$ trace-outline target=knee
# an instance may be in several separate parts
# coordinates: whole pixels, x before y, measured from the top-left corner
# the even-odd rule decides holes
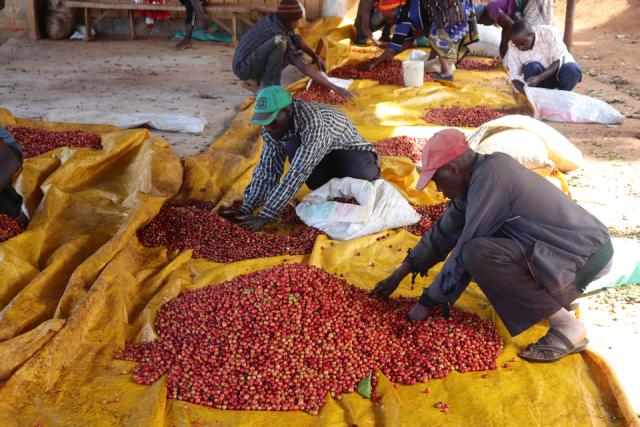
[[[577,63],[572,62],[563,65],[560,70],[558,76],[559,84],[559,88],[563,90],[572,90],[582,79],[582,72],[581,68]]]
[[[479,266],[486,261],[488,255],[486,246],[484,243],[482,238],[476,238],[466,243],[463,247],[461,253],[463,262],[467,270],[471,275],[473,277]]]
[[[273,48],[276,52],[284,54],[286,50],[287,46],[287,42],[286,38],[282,35],[275,35],[273,39]]]
[[[559,73],[561,77],[566,76],[567,78],[574,79],[578,81],[581,80],[582,75],[582,71],[581,66],[574,62],[564,64],[561,68],[560,73]]]
[[[532,62],[525,64],[523,67],[523,73],[525,77],[526,78],[527,78],[538,75],[545,71],[545,68],[538,62]]]

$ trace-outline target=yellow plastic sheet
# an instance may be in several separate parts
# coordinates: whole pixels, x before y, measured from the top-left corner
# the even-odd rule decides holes
[[[113,360],[114,351],[128,341],[155,339],[153,323],[158,308],[182,291],[215,284],[236,276],[286,262],[308,263],[345,276],[350,284],[368,289],[394,269],[419,238],[401,230],[392,232],[382,245],[373,235],[347,242],[332,242],[325,236],[318,237],[311,255],[250,260],[227,264],[192,259],[190,251],[170,254],[163,248],[143,248],[136,239],[135,230],[155,216],[164,202],[176,195],[178,199],[197,198],[228,204],[240,198],[262,149],[257,127],[248,125],[251,109],[240,112],[228,131],[203,154],[185,159],[184,168],[165,142],[143,130],[119,131],[104,128],[102,151],[60,149],[27,161],[18,181],[35,216],[26,232],[0,245],[0,403],[0,425],[89,425],[93,426],[194,425],[286,426],[399,425],[518,425],[628,425],[636,418],[613,373],[601,358],[587,351],[546,366],[517,361],[508,368],[490,372],[486,380],[481,373],[451,374],[446,379],[429,381],[430,394],[423,394],[425,384],[392,387],[383,377],[378,386],[383,406],[375,406],[357,394],[345,395],[341,401],[330,399],[317,417],[299,412],[223,411],[166,399],[165,377],[148,387],[133,383],[131,371],[135,363]],[[495,322],[505,343],[500,365],[512,358],[522,347],[545,333],[545,325],[539,325],[512,340],[479,289],[473,283],[456,305]],[[414,165],[403,158],[382,158],[383,174],[415,204],[432,204],[442,199],[431,189],[421,194],[412,189],[417,177]],[[382,116],[374,121],[347,106],[362,133],[373,141],[400,134],[427,135],[434,127],[395,124],[399,116]],[[428,277],[419,278],[413,291],[407,279],[401,284],[398,294],[417,297],[439,269],[435,267]],[[331,38],[343,38],[349,29],[340,29],[325,36],[328,56],[338,58],[345,53],[330,43]],[[60,125],[16,120],[7,112],[0,109],[0,121],[59,129]],[[437,401],[447,401],[452,409],[446,416],[432,406]],[[318,32],[327,26],[319,23],[303,30],[320,39]]]

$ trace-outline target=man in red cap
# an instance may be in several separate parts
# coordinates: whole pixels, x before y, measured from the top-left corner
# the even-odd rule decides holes
[[[569,354],[583,350],[587,344],[585,326],[566,309],[580,296],[589,283],[609,271],[613,251],[607,227],[541,176],[528,170],[505,153],[479,154],[469,148],[462,133],[452,128],[435,134],[423,147],[422,172],[417,188],[422,190],[431,180],[450,201],[445,214],[409,253],[398,269],[376,285],[371,294],[387,298],[394,292],[401,280],[410,273],[423,275],[436,264],[446,259],[443,268],[409,313],[409,320],[425,320],[435,306],[452,304],[456,301],[472,279],[480,286],[513,337],[546,318],[550,324],[549,333],[519,353],[522,358],[534,362],[553,362]]]
[[[303,10],[298,0],[280,0],[276,13],[266,16],[259,21],[242,37],[236,49],[232,63],[233,71],[247,89],[256,92],[262,88],[281,84],[281,75],[283,70],[287,65],[292,64],[315,82],[343,97],[349,99],[354,97],[349,91],[330,82],[324,72],[326,68],[324,63],[317,53],[312,50],[304,41],[301,36],[295,33],[299,20],[303,18]],[[311,59],[311,63],[307,63],[302,56],[304,51]]]

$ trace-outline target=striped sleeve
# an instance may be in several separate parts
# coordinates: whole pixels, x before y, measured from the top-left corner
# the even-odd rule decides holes
[[[243,200],[242,213],[249,215],[265,200],[272,189],[278,185],[278,182],[283,173],[286,155],[284,147],[277,145],[267,132],[263,128],[262,132],[263,142],[263,149],[260,161],[253,173],[252,180],[245,190]]]
[[[287,173],[280,184],[269,195],[259,216],[270,219],[276,218],[284,207],[295,195],[311,174],[317,165],[331,149],[331,137],[329,129],[325,124],[320,110],[308,109],[302,113],[304,125],[300,130],[301,143]]]

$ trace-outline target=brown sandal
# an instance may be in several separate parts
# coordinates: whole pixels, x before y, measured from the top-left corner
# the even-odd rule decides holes
[[[550,329],[547,335],[539,339],[536,343],[530,344],[523,351],[519,353],[519,357],[530,362],[539,363],[547,363],[554,362],[570,354],[577,353],[585,349],[588,343],[588,339],[584,339],[575,345],[563,334],[559,330]],[[553,344],[552,345],[548,337],[550,334],[559,339],[564,345],[564,347]]]

